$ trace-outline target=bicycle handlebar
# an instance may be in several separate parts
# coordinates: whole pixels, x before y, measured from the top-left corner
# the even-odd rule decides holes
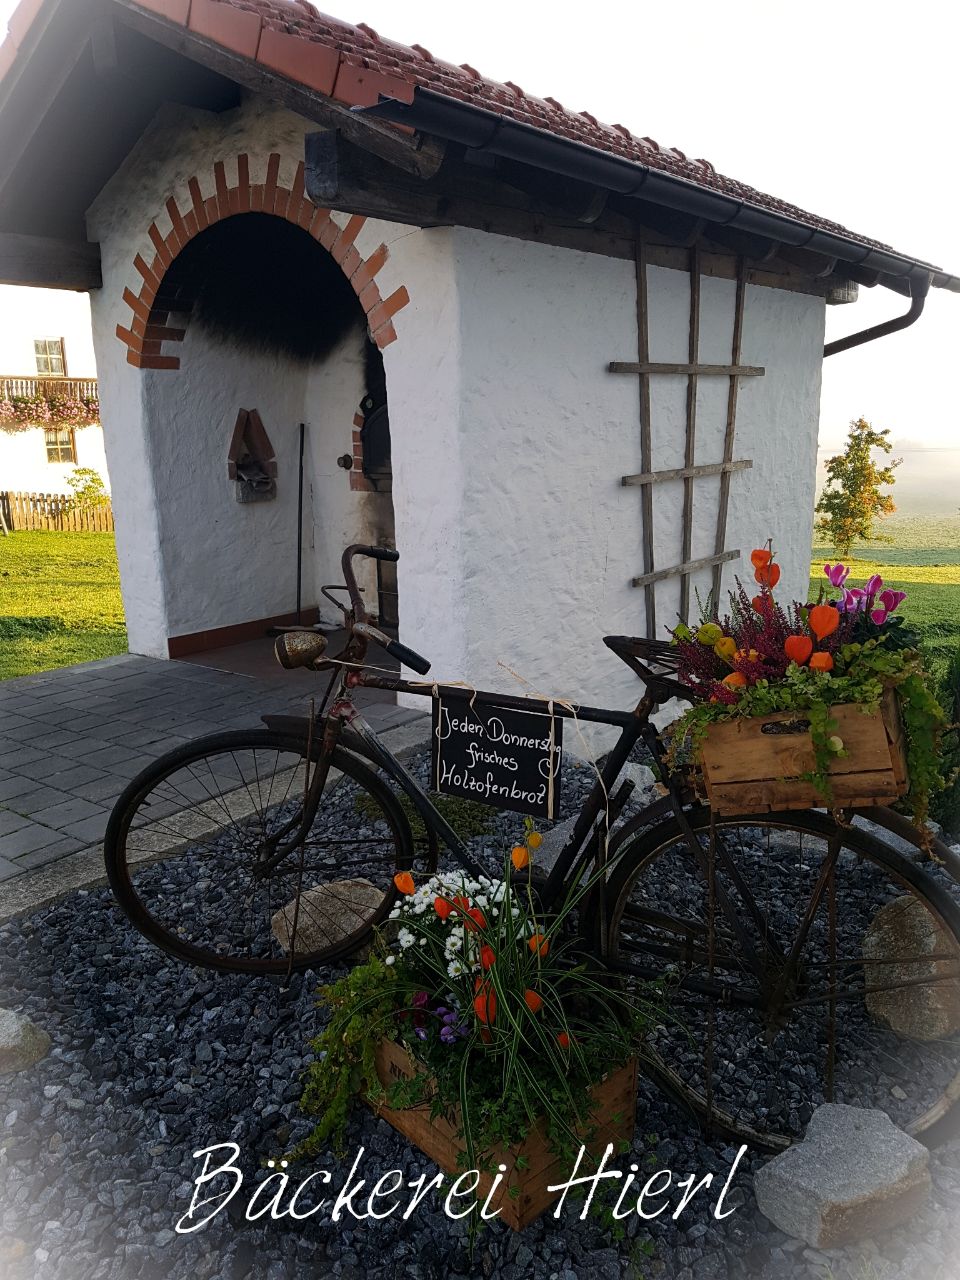
[[[353,611],[353,631],[365,639],[371,638],[381,645],[389,654],[420,674],[427,675],[432,665],[428,660],[398,641],[393,641],[367,624],[367,618],[353,566],[353,559],[360,555],[395,564],[400,558],[397,550],[354,543],[344,551],[342,558],[342,568],[346,585],[349,592]]]

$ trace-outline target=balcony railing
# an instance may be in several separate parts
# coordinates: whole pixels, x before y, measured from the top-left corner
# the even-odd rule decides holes
[[[80,379],[56,376],[43,376],[31,377],[0,375],[0,399],[10,399],[14,397],[41,398],[61,397],[85,400],[99,400],[98,381],[94,379]]]

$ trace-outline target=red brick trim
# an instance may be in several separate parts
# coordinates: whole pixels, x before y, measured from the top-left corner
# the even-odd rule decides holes
[[[272,626],[297,626],[297,618],[295,612],[230,625],[201,632],[167,638],[168,656],[175,659],[198,653],[238,644],[263,637]],[[319,612],[316,606],[302,610],[302,624],[307,628],[318,622]]]
[[[354,244],[367,219],[353,214],[343,227],[333,219],[329,210],[316,208],[304,195],[304,165],[300,163],[291,189],[280,184],[281,155],[271,154],[263,184],[251,184],[249,156],[237,156],[235,183],[223,161],[213,165],[212,183],[215,193],[204,200],[198,176],[189,178],[190,207],[184,212],[172,196],[165,205],[172,229],[165,236],[155,221],[147,230],[154,252],[150,262],[138,253],[132,264],[142,283],[137,294],[127,287],[122,298],[133,314],[130,323],[117,326],[117,336],[128,348],[128,362],[141,369],[174,370],[180,367],[179,357],[171,353],[170,346],[183,341],[186,330],[166,325],[170,313],[189,309],[190,299],[174,291],[165,279],[177,256],[193,238],[217,222],[250,211],[261,211],[281,217],[306,231],[333,257],[349,280],[367,316],[371,336],[381,350],[397,339],[393,318],[410,300],[405,286],[383,299],[375,279],[390,256],[387,246],[381,243],[364,259]],[[373,489],[362,475],[351,474],[351,487]]]
[[[362,428],[364,424],[364,417],[358,413],[354,415],[353,421],[352,442],[353,468],[348,472],[351,491],[359,492],[375,492],[374,484],[363,474],[363,459]]]

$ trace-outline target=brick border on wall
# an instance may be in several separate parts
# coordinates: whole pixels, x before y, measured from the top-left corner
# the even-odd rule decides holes
[[[204,200],[198,177],[192,177],[187,184],[193,205],[184,213],[172,196],[165,204],[172,228],[165,237],[155,221],[148,230],[155,253],[149,262],[139,253],[133,264],[142,282],[138,294],[126,287],[122,298],[133,314],[128,326],[117,325],[116,335],[127,347],[127,362],[140,369],[178,370],[181,357],[172,353],[187,331],[167,325],[170,315],[190,308],[182,288],[167,280],[171,265],[190,241],[221,220],[246,213],[264,213],[283,218],[311,235],[335,260],[349,280],[366,314],[371,337],[381,350],[397,339],[393,318],[410,301],[407,289],[402,286],[384,300],[375,279],[389,257],[387,245],[381,244],[364,260],[354,244],[367,218],[353,214],[342,228],[331,216],[331,210],[316,207],[304,193],[304,163],[299,163],[292,189],[279,185],[280,153],[269,156],[265,183],[251,184],[249,156],[238,155],[236,185],[229,185],[224,162],[214,164],[215,194]]]
[[[349,473],[350,490],[361,492],[376,492],[375,487],[363,472],[364,453],[363,453],[362,430],[364,423],[364,417],[358,413],[353,418],[352,446],[353,466]]]

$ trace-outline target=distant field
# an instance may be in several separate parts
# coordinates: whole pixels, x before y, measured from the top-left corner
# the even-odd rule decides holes
[[[26,531],[0,538],[0,680],[123,653],[127,644],[114,537],[112,533],[66,533]]]
[[[900,609],[919,632],[936,666],[941,667],[950,652],[960,645],[960,519],[959,515],[948,517],[893,516],[879,525],[893,543],[858,544],[854,557],[846,561],[851,565],[850,585],[860,585],[874,573],[881,574],[885,584],[909,593]],[[824,582],[823,565],[837,559],[828,546],[814,546],[811,581],[815,587]]]

